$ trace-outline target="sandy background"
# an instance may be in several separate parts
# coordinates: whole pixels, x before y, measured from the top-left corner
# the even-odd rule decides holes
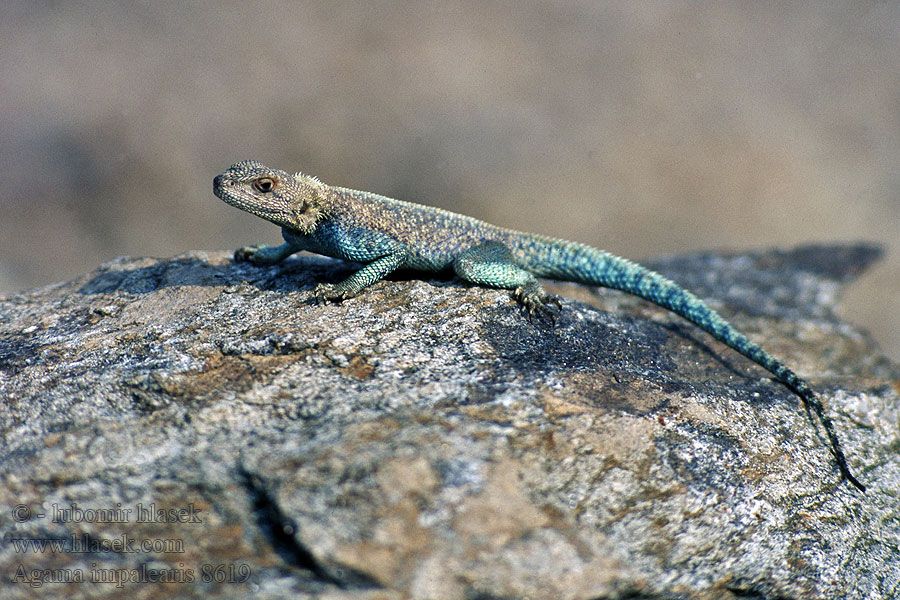
[[[520,2],[127,2],[118,7],[96,0],[58,3],[4,0],[0,18],[0,294],[71,278],[121,254],[167,256],[193,249],[216,250],[280,240],[277,228],[222,203],[211,194],[211,179],[237,159],[256,158],[274,166],[311,173],[328,182],[465,212],[502,225],[576,239],[634,259],[705,249],[739,249],[865,239],[887,245],[886,259],[853,288],[846,298],[844,315],[866,326],[896,360],[900,350],[900,3],[892,2]]]

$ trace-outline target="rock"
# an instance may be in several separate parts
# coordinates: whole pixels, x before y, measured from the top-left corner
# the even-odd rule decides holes
[[[316,282],[340,280],[353,266],[319,257],[296,257],[274,268],[232,263],[224,253],[191,253],[165,260],[120,258],[74,281],[0,298],[0,417],[4,436],[0,498],[5,538],[0,554],[2,598],[428,598],[877,598],[900,594],[900,541],[898,401],[900,370],[882,356],[866,334],[841,321],[834,313],[839,290],[878,256],[878,250],[859,244],[727,255],[707,254],[661,260],[650,265],[692,289],[822,391],[854,472],[870,489],[863,495],[840,478],[832,458],[793,394],[766,372],[671,313],[624,294],[569,284],[551,285],[566,298],[555,324],[525,318],[507,292],[469,287],[455,280],[391,279],[340,305],[317,306],[310,291]]]

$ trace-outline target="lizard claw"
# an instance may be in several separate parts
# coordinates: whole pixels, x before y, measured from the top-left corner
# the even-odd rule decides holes
[[[557,314],[549,306],[556,306],[557,312],[561,311],[562,306],[560,301],[557,297],[546,294],[539,294],[522,286],[515,290],[515,297],[525,310],[530,321],[533,321],[535,315],[549,319],[551,327],[556,325],[555,324]]]
[[[258,244],[254,245],[246,246],[237,249],[234,253],[234,258],[235,262],[248,262],[255,263],[254,259],[260,250],[266,246],[263,244]]]
[[[314,299],[316,304],[327,304],[329,300],[336,299],[339,297],[334,294],[334,284],[318,284],[314,290]]]
[[[297,250],[286,244],[279,246],[268,246],[264,244],[257,244],[239,248],[234,253],[234,260],[237,262],[249,262],[257,266],[277,264]]]
[[[315,304],[327,304],[330,300],[339,303],[355,295],[348,290],[342,289],[341,284],[330,284],[324,283],[316,286],[314,290]]]

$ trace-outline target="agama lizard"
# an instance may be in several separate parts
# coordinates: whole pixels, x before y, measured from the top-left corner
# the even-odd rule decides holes
[[[223,201],[281,226],[285,243],[279,246],[253,245],[236,250],[235,259],[260,265],[276,263],[302,250],[363,264],[362,268],[337,284],[319,284],[314,292],[317,301],[346,300],[398,268],[435,272],[451,270],[464,280],[479,285],[512,290],[517,301],[532,315],[536,311],[551,312],[547,304],[559,305],[559,301],[547,294],[536,278],[541,277],[612,288],[638,296],[678,314],[764,368],[801,398],[806,409],[814,411],[824,428],[841,474],[862,492],[866,488],[851,474],[832,423],[822,404],[807,382],[731,325],[695,295],[661,275],[628,260],[580,243],[511,230],[438,208],[400,201],[371,193],[326,185],[314,177],[269,168],[256,161],[249,160],[236,163],[214,179],[213,192]]]

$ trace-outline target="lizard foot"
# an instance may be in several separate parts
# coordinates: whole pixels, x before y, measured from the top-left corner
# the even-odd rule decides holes
[[[237,262],[249,262],[256,265],[265,265],[277,263],[283,258],[280,253],[280,248],[268,246],[264,244],[257,244],[255,245],[245,246],[238,249],[234,252],[234,260]]]
[[[316,304],[326,304],[330,301],[340,302],[356,295],[349,290],[345,289],[339,284],[323,284],[316,285],[314,291],[314,295]]]
[[[562,308],[560,300],[556,297],[545,293],[540,288],[535,289],[526,284],[516,289],[514,293],[516,299],[527,313],[529,320],[533,320],[534,316],[537,315],[549,319],[551,326],[554,326],[557,314],[550,308],[551,305],[556,307],[558,313]]]

